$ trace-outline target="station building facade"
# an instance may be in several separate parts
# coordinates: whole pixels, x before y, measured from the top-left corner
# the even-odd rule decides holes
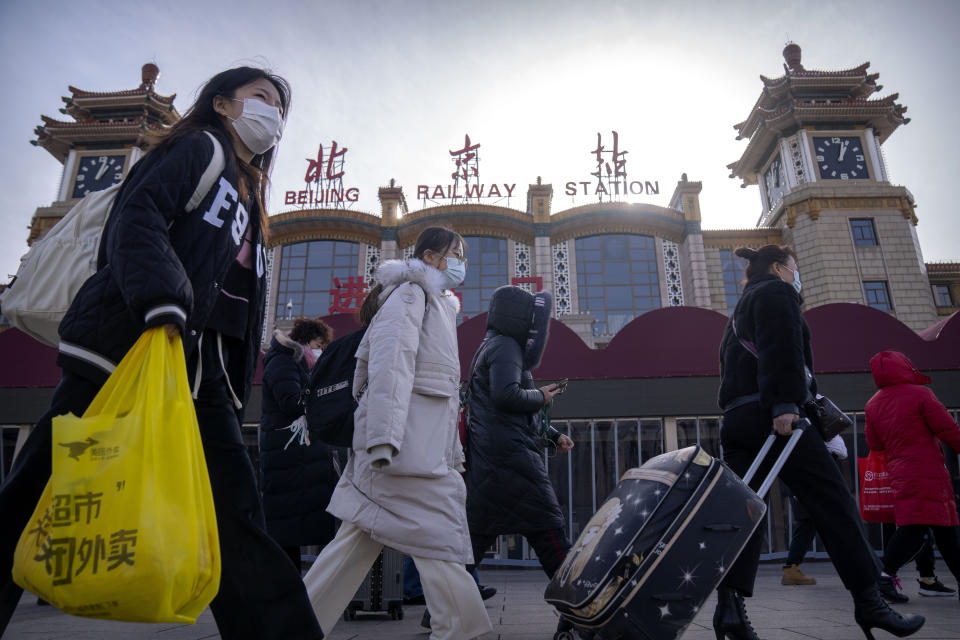
[[[681,176],[666,207],[613,201],[554,211],[554,186],[538,180],[527,188],[523,209],[468,201],[411,209],[402,184],[379,187],[380,211],[366,212],[343,208],[291,208],[270,215],[269,285],[264,343],[275,329],[285,330],[298,316],[325,316],[340,335],[356,326],[355,313],[380,261],[410,256],[419,231],[436,224],[454,229],[466,238],[468,263],[467,280],[455,290],[462,303],[459,332],[462,364],[466,367],[484,332],[484,313],[493,290],[506,283],[554,293],[555,309],[547,355],[535,376],[543,382],[569,377],[570,389],[552,408],[552,424],[569,433],[578,446],[567,456],[544,455],[574,539],[625,470],[665,451],[697,444],[720,456],[717,351],[722,330],[742,291],[744,262],[733,255],[736,247],[787,243],[797,250],[803,280],[804,312],[811,327],[820,387],[856,419],[856,429],[844,436],[852,457],[843,468],[852,490],[856,490],[856,457],[865,455],[862,408],[874,390],[867,360],[876,351],[892,348],[906,352],[934,380],[932,388],[957,417],[960,401],[960,262],[924,263],[916,232],[917,218],[910,190],[889,182],[880,145],[908,120],[895,95],[873,99],[879,88],[867,65],[839,71],[807,71],[801,64],[799,46],[786,47],[783,77],[761,79],[761,94],[745,120],[735,126],[738,137],[750,140],[742,156],[729,166],[732,176],[760,188],[760,217],[753,229],[704,229],[712,214],[700,210],[701,183]],[[171,97],[153,92],[156,73],[146,65],[142,87],[128,92],[96,93],[71,88],[66,110],[77,122],[45,120],[35,141],[65,163],[59,200],[35,212],[30,238],[40,237],[84,191],[83,167],[102,157],[116,157],[125,171],[142,151],[143,132],[176,121]],[[14,331],[0,333],[6,365],[0,376],[0,425],[27,424],[42,413],[57,378],[53,352]],[[792,516],[788,502],[774,490],[768,520],[768,557],[784,557],[789,542]],[[535,558],[518,537],[501,538],[492,560],[507,564],[531,564]],[[254,458],[261,391],[256,386],[245,416]],[[16,431],[4,429],[4,464],[8,463]],[[954,479],[959,479],[956,454],[947,457]],[[875,526],[870,532],[880,549],[882,532]],[[122,106],[131,112],[126,120],[116,117]],[[9,366],[21,358],[26,367]]]

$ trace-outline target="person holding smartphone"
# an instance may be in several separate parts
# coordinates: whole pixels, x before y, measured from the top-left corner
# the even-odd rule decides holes
[[[543,437],[552,441],[559,452],[568,452],[575,445],[570,438],[551,428],[549,433],[543,433],[541,411],[560,392],[560,385],[552,384],[536,389],[531,372],[540,364],[547,341],[553,296],[547,291],[532,294],[517,286],[503,286],[494,292],[489,306],[486,337],[478,351],[469,385],[469,416],[467,426],[467,513],[475,563],[480,564],[485,552],[501,534],[519,533],[526,538],[535,551],[547,576],[551,578],[562,563],[571,545],[563,529],[563,517],[543,460]]]

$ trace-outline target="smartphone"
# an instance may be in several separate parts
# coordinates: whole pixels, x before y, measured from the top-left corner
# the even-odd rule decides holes
[[[557,383],[556,395],[561,395],[566,391],[569,380],[566,378]]]

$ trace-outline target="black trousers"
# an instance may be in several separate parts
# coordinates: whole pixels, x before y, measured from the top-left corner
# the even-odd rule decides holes
[[[877,560],[866,539],[856,504],[820,435],[814,428],[803,434],[779,476],[810,515],[845,587],[851,591],[859,591],[876,584],[879,574]],[[769,410],[762,409],[757,403],[750,403],[725,413],[721,429],[721,440],[724,450],[724,461],[742,478],[773,428]],[[765,528],[761,525],[751,539],[720,585],[730,587],[747,596],[752,596]],[[754,489],[758,488],[787,439],[779,438],[751,483]]]
[[[790,497],[793,508],[794,527],[792,533],[792,537],[788,555],[785,566],[801,564],[816,535],[816,526],[811,516],[795,497]]]
[[[533,548],[547,577],[552,578],[563,562],[571,546],[562,529],[520,533]],[[471,534],[471,541],[476,565],[467,565],[467,571],[472,572],[474,567],[481,563],[485,553],[495,541],[497,536],[477,535]]]
[[[929,548],[932,557],[932,549],[927,538],[929,532],[931,532],[946,564],[956,580],[960,581],[960,528],[922,525],[907,525],[898,527],[886,546],[883,563],[883,570],[889,575],[895,575],[900,568],[923,551],[925,547]],[[931,561],[929,573],[924,572],[925,567],[921,568],[918,560],[921,576],[930,578],[934,575]]]
[[[215,505],[221,550],[221,579],[219,591],[210,606],[222,639],[316,639],[322,636],[299,573],[292,567],[286,553],[267,535],[253,468],[244,446],[237,414],[230,399],[220,364],[204,349],[203,378],[195,405]],[[49,410],[36,425],[0,490],[0,512],[4,515],[0,532],[0,636],[5,629],[23,591],[12,581],[11,572],[14,551],[20,535],[39,499],[51,472],[51,426],[53,417],[69,412],[81,415],[100,387],[65,370]],[[204,339],[204,347],[216,341]]]

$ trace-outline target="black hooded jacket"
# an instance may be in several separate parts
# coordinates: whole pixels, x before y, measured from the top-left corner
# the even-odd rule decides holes
[[[760,406],[771,411],[771,418],[787,413],[798,413],[807,395],[808,384],[805,366],[812,373],[813,363],[809,329],[801,313],[801,298],[791,285],[772,274],[764,274],[750,279],[724,331],[720,349],[720,366],[721,380],[718,401],[721,408],[726,407],[737,398],[759,393]],[[756,348],[759,357],[755,357],[739,340],[733,329],[734,321],[738,335]],[[810,393],[816,393],[816,381],[810,379]]]
[[[309,382],[309,373],[304,359],[302,346],[284,337],[273,337],[270,348],[264,357],[262,411],[259,434],[261,481],[264,511],[268,532],[280,545],[324,545],[334,538],[336,519],[325,511],[339,476],[334,460],[335,451],[321,441],[313,440],[309,446],[300,444],[296,438],[290,443],[293,432],[285,428],[304,414],[300,400],[302,391]]]
[[[472,535],[495,535],[511,533],[531,533],[563,528],[562,514],[542,458],[544,446],[539,415],[544,400],[542,392],[535,388],[530,371],[539,364],[546,342],[550,311],[550,294],[542,291],[537,297],[518,287],[501,287],[492,296],[487,321],[487,330],[470,384],[466,485],[468,522]]]
[[[98,271],[82,285],[59,327],[61,340],[57,364],[101,384],[145,329],[169,323],[179,325],[190,369],[194,368],[196,347],[208,323],[228,272],[240,252],[248,232],[253,252],[249,302],[247,306],[246,339],[229,343],[234,351],[227,356],[231,387],[244,402],[254,374],[261,333],[265,296],[265,252],[260,234],[260,214],[254,198],[240,202],[231,142],[219,132],[213,130],[226,157],[225,168],[197,208],[188,214],[186,208],[214,154],[213,141],[202,131],[188,134],[165,150],[151,151],[132,168],[118,194],[103,233],[98,262]]]

